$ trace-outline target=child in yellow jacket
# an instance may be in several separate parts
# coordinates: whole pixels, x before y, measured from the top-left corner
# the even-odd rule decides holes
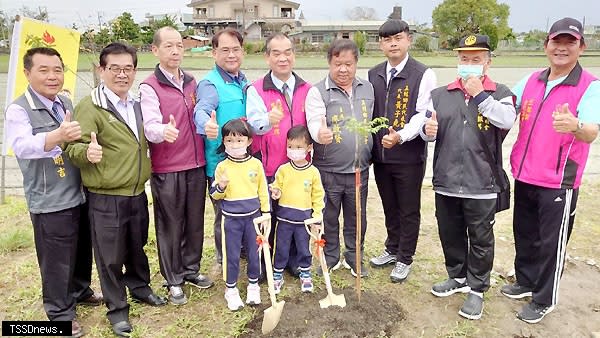
[[[249,281],[247,292],[246,304],[257,305],[261,303],[258,281],[260,274],[260,268],[257,242],[253,219],[263,214],[269,214],[270,208],[267,183],[262,164],[259,160],[251,156],[248,151],[252,141],[252,134],[249,126],[243,119],[237,119],[227,122],[222,129],[222,143],[218,150],[227,154],[227,158],[218,164],[215,171],[215,180],[210,189],[210,193],[213,198],[222,200],[221,205],[223,216],[222,226],[223,258],[223,276],[226,283],[225,297],[229,309],[233,311],[239,310],[244,306],[236,286],[239,272],[240,251],[243,245],[247,251],[247,273]]]
[[[308,153],[312,150],[312,140],[308,130],[305,126],[299,125],[290,129],[287,134],[287,155],[290,161],[279,167],[275,175],[275,180],[271,186],[271,197],[275,200],[279,200],[279,207],[276,216],[278,221],[275,232],[274,282],[275,292],[279,293],[284,282],[283,277],[283,271],[288,262],[290,247],[293,240],[297,249],[300,272],[301,292],[313,292],[311,273],[311,264],[312,258],[309,248],[310,237],[304,226],[304,220],[313,217],[322,217],[322,211],[324,207],[324,191],[318,169],[307,160]]]

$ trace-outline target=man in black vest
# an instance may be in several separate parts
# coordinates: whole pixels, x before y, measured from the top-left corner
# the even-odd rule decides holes
[[[64,143],[81,138],[81,129],[78,122],[71,121],[72,103],[66,96],[58,95],[64,83],[64,66],[60,54],[52,48],[41,47],[28,50],[24,57],[24,71],[29,83],[27,90],[9,106],[6,112],[6,122],[7,142],[14,152],[23,175],[25,194],[33,226],[35,246],[41,275],[43,303],[48,319],[52,321],[72,321],[72,336],[79,337],[84,333],[76,319],[76,304],[99,305],[102,301],[101,295],[97,295],[90,289],[92,254],[89,227],[85,202],[86,198],[81,182],[80,173],[60,147]]]
[[[401,20],[388,20],[379,28],[380,46],[388,60],[369,70],[368,77],[374,88],[375,98],[373,118],[380,117],[388,117],[390,129],[381,131],[375,135],[372,155],[375,178],[383,206],[387,236],[382,254],[369,260],[373,267],[383,267],[389,264],[396,264],[390,275],[391,282],[402,282],[408,277],[416,248],[420,225],[420,210],[421,188],[424,176],[427,153],[422,128],[426,120],[425,114],[430,102],[430,91],[436,87],[436,78],[434,72],[407,54],[412,40],[408,24]]]
[[[460,40],[458,49],[458,78],[448,85],[432,90],[432,115],[425,125],[426,134],[436,140],[433,167],[433,186],[435,193],[435,203],[439,234],[449,278],[432,286],[431,292],[438,297],[446,297],[458,292],[469,293],[459,312],[461,316],[474,320],[481,318],[483,307],[483,293],[489,289],[494,255],[494,237],[493,228],[497,206],[497,196],[504,183],[496,180],[498,168],[502,166],[502,131],[511,129],[516,116],[513,93],[504,85],[492,81],[486,74],[492,62],[488,36],[483,35],[470,35]]]

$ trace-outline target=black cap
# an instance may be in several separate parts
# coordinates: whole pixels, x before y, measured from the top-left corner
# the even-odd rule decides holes
[[[386,37],[393,36],[402,32],[409,33],[410,29],[409,25],[405,21],[397,19],[388,19],[385,23],[381,25],[378,31],[378,35],[381,37]]]
[[[548,38],[553,39],[557,36],[561,34],[568,34],[574,36],[578,40],[580,40],[583,34],[583,28],[581,23],[577,20],[569,17],[564,18],[559,20],[553,23],[548,33]]]
[[[459,43],[458,47],[452,50],[459,51],[490,51],[491,49],[489,43],[489,37],[486,35],[472,34],[474,35],[469,35],[462,38]]]

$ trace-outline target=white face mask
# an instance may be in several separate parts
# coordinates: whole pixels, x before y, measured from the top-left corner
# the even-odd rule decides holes
[[[296,149],[292,149],[288,148],[287,151],[287,156],[290,160],[294,161],[298,161],[302,160],[306,158],[306,149],[300,148]]]
[[[226,154],[234,158],[241,158],[245,157],[247,152],[247,148],[245,147],[237,147],[239,148],[229,146],[225,146],[225,150]]]

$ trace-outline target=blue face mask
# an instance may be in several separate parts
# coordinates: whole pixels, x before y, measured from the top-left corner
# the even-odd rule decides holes
[[[479,77],[483,76],[483,65],[465,65],[459,64],[457,68],[458,74],[463,80],[467,80],[469,76],[474,76]]]

